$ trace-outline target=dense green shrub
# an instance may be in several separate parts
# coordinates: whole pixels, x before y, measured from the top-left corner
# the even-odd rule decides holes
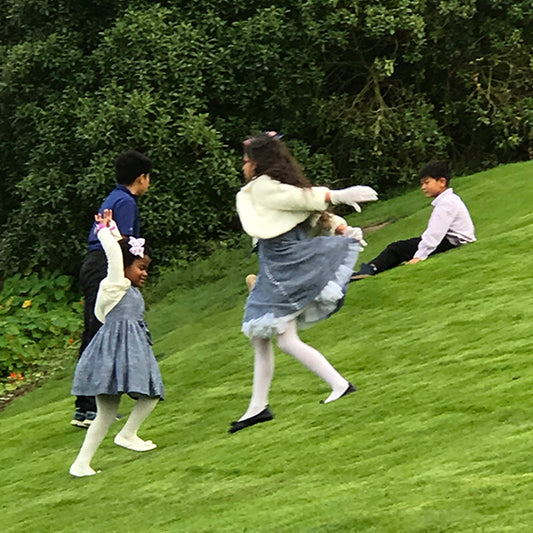
[[[76,293],[71,286],[71,279],[64,275],[38,274],[34,273],[24,278],[19,274],[5,280],[0,295],[0,380],[4,380],[12,373],[24,375],[53,366],[53,357],[58,348],[64,349],[73,344],[80,334],[83,321],[83,305],[76,297]]]
[[[162,1],[156,4],[147,0],[42,2],[37,0],[6,0],[0,10],[6,22],[0,30],[0,188],[0,237],[0,276],[38,267],[77,273],[94,212],[113,185],[112,161],[118,152],[129,147],[143,150],[154,160],[153,185],[142,202],[143,232],[155,248],[158,261],[169,264],[211,250],[207,241],[223,239],[239,228],[234,211],[234,195],[240,185],[240,143],[253,129],[281,130],[314,182],[341,187],[356,182],[374,185],[384,197],[415,183],[418,167],[431,158],[450,157],[459,173],[532,156],[533,86],[533,18],[530,0],[274,0],[254,2],[219,0]]]

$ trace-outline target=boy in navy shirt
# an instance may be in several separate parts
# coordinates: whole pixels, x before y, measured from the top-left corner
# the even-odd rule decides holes
[[[419,175],[422,191],[427,197],[434,198],[432,202],[433,210],[429,220],[428,225],[422,236],[394,242],[390,244],[376,257],[368,263],[362,263],[359,271],[354,273],[351,279],[356,280],[375,275],[404,263],[412,265],[426,259],[431,255],[437,254],[476,240],[474,226],[467,207],[458,195],[449,186],[451,178],[451,171],[447,161],[434,161],[427,164],[420,170]]]
[[[115,188],[106,198],[98,211],[103,214],[104,209],[112,210],[114,219],[121,234],[138,238],[140,234],[140,214],[137,202],[138,197],[144,195],[150,184],[151,160],[143,154],[134,150],[130,150],[119,154],[114,162],[117,184]],[[80,273],[80,282],[84,296],[84,326],[79,353],[79,357],[102,325],[95,316],[94,309],[97,294],[100,282],[106,275],[107,267],[107,260],[100,242],[94,232],[94,223],[88,238],[88,254],[82,265]],[[75,404],[76,410],[71,424],[77,427],[87,428],[96,416],[96,403],[94,397],[84,396],[77,396]]]

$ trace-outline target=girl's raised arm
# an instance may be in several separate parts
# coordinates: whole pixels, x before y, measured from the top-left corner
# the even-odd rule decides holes
[[[108,265],[107,276],[107,280],[113,283],[121,283],[124,279],[124,267],[122,253],[115,234],[118,232],[116,225],[112,217],[112,210],[105,209],[103,215],[98,212],[95,216],[95,220],[98,224],[96,229],[98,238],[101,242],[107,257]]]

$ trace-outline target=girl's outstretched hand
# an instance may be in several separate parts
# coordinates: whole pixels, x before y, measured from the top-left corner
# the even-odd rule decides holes
[[[339,190],[331,190],[330,193],[331,203],[334,205],[342,204],[351,205],[357,212],[361,212],[361,207],[357,204],[363,202],[378,201],[378,194],[374,189],[368,186],[353,186]]]
[[[103,215],[99,213],[95,214],[95,220],[98,225],[103,225],[107,227],[109,227],[111,223],[113,220],[112,216],[113,214],[111,209],[104,209]]]

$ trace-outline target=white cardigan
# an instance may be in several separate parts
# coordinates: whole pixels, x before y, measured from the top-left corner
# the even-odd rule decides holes
[[[108,265],[107,276],[100,283],[95,305],[95,315],[100,322],[104,323],[107,315],[117,304],[122,298],[131,285],[131,281],[124,276],[124,268],[122,251],[117,241],[123,237],[115,226],[112,231],[107,227],[100,229],[97,235],[102,244],[107,258]]]
[[[302,188],[282,183],[271,178],[267,175],[261,175],[247,183],[238,193],[236,197],[236,206],[239,217],[244,230],[247,234],[255,238],[267,239],[279,236],[293,228],[313,215],[310,219],[311,226],[315,225],[320,216],[320,212],[326,209],[329,205],[325,198],[329,189],[325,187]],[[331,214],[331,233],[335,233],[336,228],[347,223],[340,217]]]

